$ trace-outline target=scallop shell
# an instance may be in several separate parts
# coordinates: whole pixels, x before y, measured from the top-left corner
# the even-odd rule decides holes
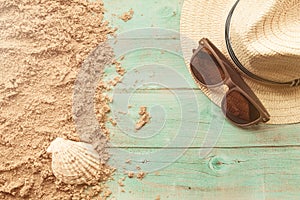
[[[50,145],[47,150],[48,153],[52,153],[52,169],[53,173],[57,179],[65,183],[70,184],[78,184],[89,183],[93,180],[97,180],[98,177],[102,169],[102,166],[99,158],[99,154],[95,151],[92,145],[87,143],[79,142],[72,141],[61,138],[56,138]]]

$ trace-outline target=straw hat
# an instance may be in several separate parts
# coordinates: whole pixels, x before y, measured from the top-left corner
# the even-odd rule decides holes
[[[237,66],[233,61],[230,56],[227,49],[225,39],[225,24],[228,16],[235,4],[237,4],[232,14],[230,26],[230,39],[233,51],[240,62],[249,72],[264,79],[277,82],[290,82],[294,80],[294,85],[297,85],[297,81],[300,77],[300,0],[242,0],[238,2],[235,0],[185,0],[183,5],[180,28],[182,49],[185,61],[188,68],[192,54],[192,49],[198,48],[198,41],[202,38],[207,38],[219,48],[233,65]],[[300,122],[300,86],[292,87],[288,85],[271,84],[253,79],[240,70],[239,71],[245,81],[261,101],[271,116],[268,123],[273,124],[281,124],[296,123]],[[227,88],[223,86],[213,90],[200,86],[200,89],[213,101],[219,106]]]

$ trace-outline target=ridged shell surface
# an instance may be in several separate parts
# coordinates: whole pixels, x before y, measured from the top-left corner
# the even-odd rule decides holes
[[[79,184],[88,183],[93,180],[97,179],[102,167],[99,157],[98,153],[94,150],[92,145],[90,144],[68,140],[61,138],[56,138],[50,145],[47,150],[48,153],[52,153],[52,169],[53,173],[56,177],[58,179],[65,183],[70,184]]]

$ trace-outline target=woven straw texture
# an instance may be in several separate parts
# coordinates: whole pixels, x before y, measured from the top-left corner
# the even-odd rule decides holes
[[[283,82],[300,78],[300,0],[281,1],[271,0],[267,1],[255,0],[245,0],[239,2],[233,14],[230,31],[232,45],[236,55],[240,61],[248,70],[257,75],[271,80]],[[188,68],[193,49],[198,48],[198,41],[205,36],[217,46],[231,62],[225,43],[225,24],[229,11],[237,0],[185,0],[182,11],[180,30],[181,34],[181,44],[186,64]],[[242,74],[244,80],[259,98],[271,116],[269,124],[283,124],[296,123],[300,122],[300,87],[296,87],[269,85],[256,81],[247,77]],[[205,88],[199,85],[202,91],[214,102],[219,106],[224,95],[227,87],[223,86],[212,89]]]

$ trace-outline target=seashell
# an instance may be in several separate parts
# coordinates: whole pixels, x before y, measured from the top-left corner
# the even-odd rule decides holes
[[[95,151],[92,145],[82,142],[77,142],[60,138],[56,138],[50,145],[47,149],[47,153],[52,153],[52,169],[53,173],[57,179],[67,184],[80,184],[89,183],[94,180],[97,180],[99,176],[102,169],[102,166],[99,158],[99,154]]]

